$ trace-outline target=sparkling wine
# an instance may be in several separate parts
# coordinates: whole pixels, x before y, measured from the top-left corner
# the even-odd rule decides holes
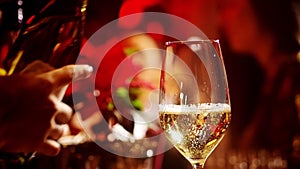
[[[192,163],[196,163],[205,160],[216,146],[221,140],[230,122],[231,116],[230,117],[231,110],[229,104],[202,104],[198,105],[160,105],[159,111],[160,113],[160,122],[163,129],[167,137],[178,150]]]

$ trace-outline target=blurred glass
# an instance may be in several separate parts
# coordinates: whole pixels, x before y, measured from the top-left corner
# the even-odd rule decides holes
[[[278,151],[270,151],[262,149],[260,150],[249,152],[245,152],[232,150],[225,153],[221,156],[220,155],[212,156],[210,158],[209,163],[206,163],[206,169],[287,169],[288,167],[287,159]]]

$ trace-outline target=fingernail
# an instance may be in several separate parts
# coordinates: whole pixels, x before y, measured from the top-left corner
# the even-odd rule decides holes
[[[87,71],[91,73],[93,72],[94,68],[92,66],[88,65],[87,66]]]
[[[92,73],[94,69],[92,66],[88,65],[87,64],[86,72],[87,70],[86,78],[90,76]]]
[[[93,71],[93,67],[89,65],[81,65],[81,67],[79,67],[81,71],[80,71],[76,74],[75,75],[75,79],[77,80],[84,79],[90,77]]]

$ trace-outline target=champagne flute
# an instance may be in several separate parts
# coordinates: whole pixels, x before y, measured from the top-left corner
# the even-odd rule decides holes
[[[160,83],[159,113],[160,123],[168,139],[183,156],[190,162],[194,169],[202,169],[206,160],[222,139],[227,129],[230,122],[231,116],[230,98],[229,96],[227,78],[221,51],[219,40],[198,40],[196,41],[171,41],[166,43],[166,52],[162,68]]]

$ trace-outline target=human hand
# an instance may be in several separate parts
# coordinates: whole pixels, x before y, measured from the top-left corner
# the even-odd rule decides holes
[[[86,78],[92,73],[92,68],[87,65],[69,65],[67,66],[44,73],[34,74],[17,74],[10,76],[1,77],[0,82],[0,136],[0,150],[8,152],[36,152],[47,155],[57,155],[60,150],[60,145],[57,141],[64,132],[66,126],[65,124],[71,119],[72,113],[72,109],[67,105],[61,101],[67,86],[73,80],[77,80]]]

